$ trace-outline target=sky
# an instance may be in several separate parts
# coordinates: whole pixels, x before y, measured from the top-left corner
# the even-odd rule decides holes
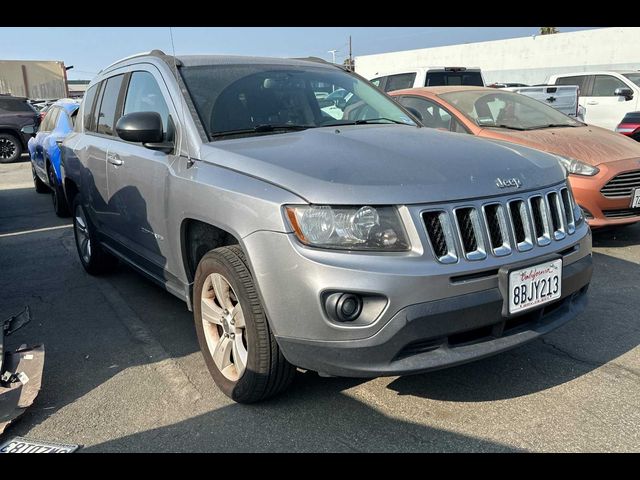
[[[539,35],[539,27],[241,27],[178,27],[172,29],[176,54],[228,54],[285,57],[299,57],[316,56],[332,61],[330,50],[336,50],[336,62],[342,62],[348,55],[348,41],[351,34],[353,56],[395,51]],[[116,60],[137,53],[159,48],[169,55],[173,52],[170,27],[2,27],[0,31],[0,60],[60,60],[74,68],[68,71],[68,79],[90,79],[100,70]],[[587,29],[595,27],[557,27],[561,33]]]

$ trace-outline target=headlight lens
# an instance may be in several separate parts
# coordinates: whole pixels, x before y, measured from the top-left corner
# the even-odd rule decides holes
[[[298,239],[304,244],[317,247],[352,250],[401,251],[409,250],[409,244],[403,224],[395,207],[338,207],[311,205],[303,206],[285,206],[286,216]]]
[[[579,161],[575,159],[570,158],[557,155],[556,156],[558,159],[567,172],[567,173],[571,174],[587,176],[593,176],[600,172],[598,168]]]

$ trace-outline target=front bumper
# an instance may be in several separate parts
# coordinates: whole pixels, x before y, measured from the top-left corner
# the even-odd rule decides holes
[[[443,265],[434,261],[432,253],[418,246],[428,244],[424,231],[413,232],[421,237],[411,242],[417,249],[401,254],[360,254],[312,249],[301,246],[292,234],[260,231],[243,238],[242,243],[250,263],[256,285],[272,329],[285,357],[296,366],[332,375],[365,377],[411,373],[452,365],[499,352],[530,340],[562,324],[579,313],[586,304],[584,296],[592,274],[591,236],[588,226],[583,223],[574,234],[547,246],[498,258],[491,256],[480,262],[461,261],[455,264]],[[563,297],[545,310],[526,314],[515,319],[527,318],[526,332],[514,331],[514,322],[503,319],[498,270],[504,266],[523,263],[536,264],[551,254],[561,254],[563,261]],[[325,312],[322,298],[328,292],[348,292],[383,297],[385,302],[373,304],[371,321],[347,324],[332,321]]]
[[[636,159],[629,159],[597,165],[601,172],[592,177],[573,175],[568,176],[577,203],[584,209],[589,211],[593,218],[586,218],[591,228],[597,228],[634,223],[640,221],[640,214],[620,218],[608,216],[604,213],[630,209],[631,197],[613,198],[607,198],[599,191],[612,179],[621,173],[640,169],[640,162]]]
[[[531,341],[559,327],[583,311],[587,304],[587,291],[592,272],[592,257],[588,256],[564,269],[563,276],[563,297],[554,303],[506,320],[501,314],[503,299],[498,289],[409,306],[398,312],[384,328],[371,338],[353,341],[318,342],[278,338],[279,345],[288,361],[300,367],[330,375],[352,377],[370,377],[412,374],[454,366],[496,354]]]

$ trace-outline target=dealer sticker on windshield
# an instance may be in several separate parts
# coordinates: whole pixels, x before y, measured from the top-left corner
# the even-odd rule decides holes
[[[22,437],[16,437],[6,441],[0,445],[0,453],[71,453],[75,451],[79,448],[79,445],[66,444],[55,442],[32,440]]]
[[[517,313],[537,307],[553,301],[561,297],[562,267],[562,259],[556,260],[510,272],[509,277],[509,314]]]

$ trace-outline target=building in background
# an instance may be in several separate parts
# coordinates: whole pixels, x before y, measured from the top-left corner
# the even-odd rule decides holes
[[[84,95],[91,80],[67,80],[68,90],[68,98],[76,98],[81,99]]]
[[[500,40],[394,52],[372,55],[357,56],[355,60],[356,72],[368,79],[387,73],[409,70],[420,67],[450,66],[481,67],[486,84],[499,83],[520,83],[532,85],[545,83],[548,77],[553,74],[597,70],[640,70],[640,54],[637,47],[640,43],[640,27],[614,27]]]
[[[63,61],[38,61],[16,60],[0,60],[0,93],[24,97],[34,100],[50,100],[68,97],[66,69]]]

